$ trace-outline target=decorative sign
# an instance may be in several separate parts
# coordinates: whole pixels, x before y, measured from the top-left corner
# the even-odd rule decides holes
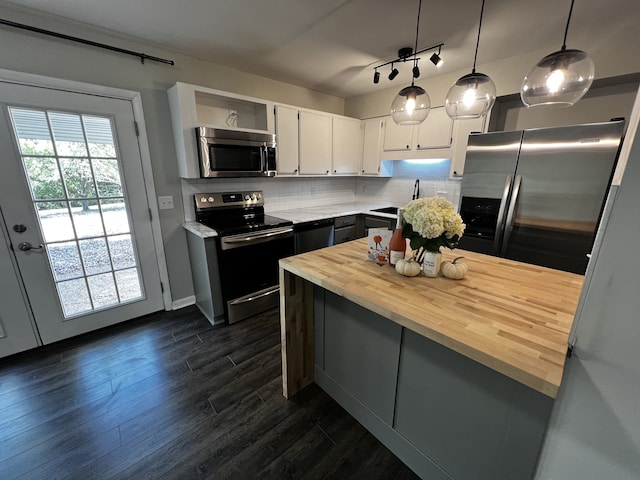
[[[378,228],[370,228],[368,231],[368,259],[374,261],[380,265],[383,265],[389,262],[389,244],[393,233],[394,232],[388,229]]]

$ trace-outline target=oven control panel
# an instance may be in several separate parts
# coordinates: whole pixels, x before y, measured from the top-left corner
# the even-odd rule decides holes
[[[263,191],[238,191],[236,192],[200,193],[194,195],[196,211],[222,207],[239,207],[262,206],[264,205]]]

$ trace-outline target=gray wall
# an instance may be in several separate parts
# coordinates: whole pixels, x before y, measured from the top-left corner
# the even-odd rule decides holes
[[[0,6],[0,17],[9,20],[156,56],[174,60],[177,65],[171,66],[149,61],[142,65],[138,58],[7,27],[0,26],[0,68],[137,91],[141,93],[157,195],[173,195],[175,203],[174,210],[160,210],[160,217],[173,301],[192,296],[193,291],[185,233],[180,224],[184,221],[182,199],[166,90],[179,81],[329,112],[343,114],[343,99],[223,67],[144,44],[132,39],[111,36],[97,30],[91,30],[51,17],[35,16]]]
[[[630,139],[635,137],[625,172],[613,203],[608,223],[604,232],[587,292],[577,323],[575,353],[567,362],[564,378],[554,409],[536,478],[540,480],[606,479],[635,480],[640,479],[640,348],[640,302],[638,274],[640,263],[637,247],[640,230],[638,211],[640,200],[640,132],[629,132]]]

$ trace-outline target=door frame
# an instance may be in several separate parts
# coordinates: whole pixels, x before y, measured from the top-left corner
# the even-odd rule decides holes
[[[140,92],[63,79],[2,69],[0,69],[0,81],[10,83],[61,90],[69,92],[101,96],[130,101],[133,108],[133,114],[139,130],[138,139],[147,200],[149,206],[151,218],[151,225],[158,269],[163,288],[163,302],[166,311],[173,310],[173,303],[170,286],[161,228],[151,161],[151,157],[143,112],[141,96]]]

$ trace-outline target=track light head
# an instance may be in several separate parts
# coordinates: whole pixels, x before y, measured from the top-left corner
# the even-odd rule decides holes
[[[418,78],[420,75],[420,70],[417,64],[413,67],[412,71],[413,77],[414,78]]]
[[[436,67],[440,67],[443,63],[443,60],[438,53],[433,53],[431,57],[430,56],[430,60]]]
[[[374,84],[378,84],[380,79],[380,71],[379,73],[376,69],[374,73],[373,82]]]
[[[398,69],[394,68],[392,64],[392,69],[388,77],[389,79],[390,80],[394,80],[399,73]]]

